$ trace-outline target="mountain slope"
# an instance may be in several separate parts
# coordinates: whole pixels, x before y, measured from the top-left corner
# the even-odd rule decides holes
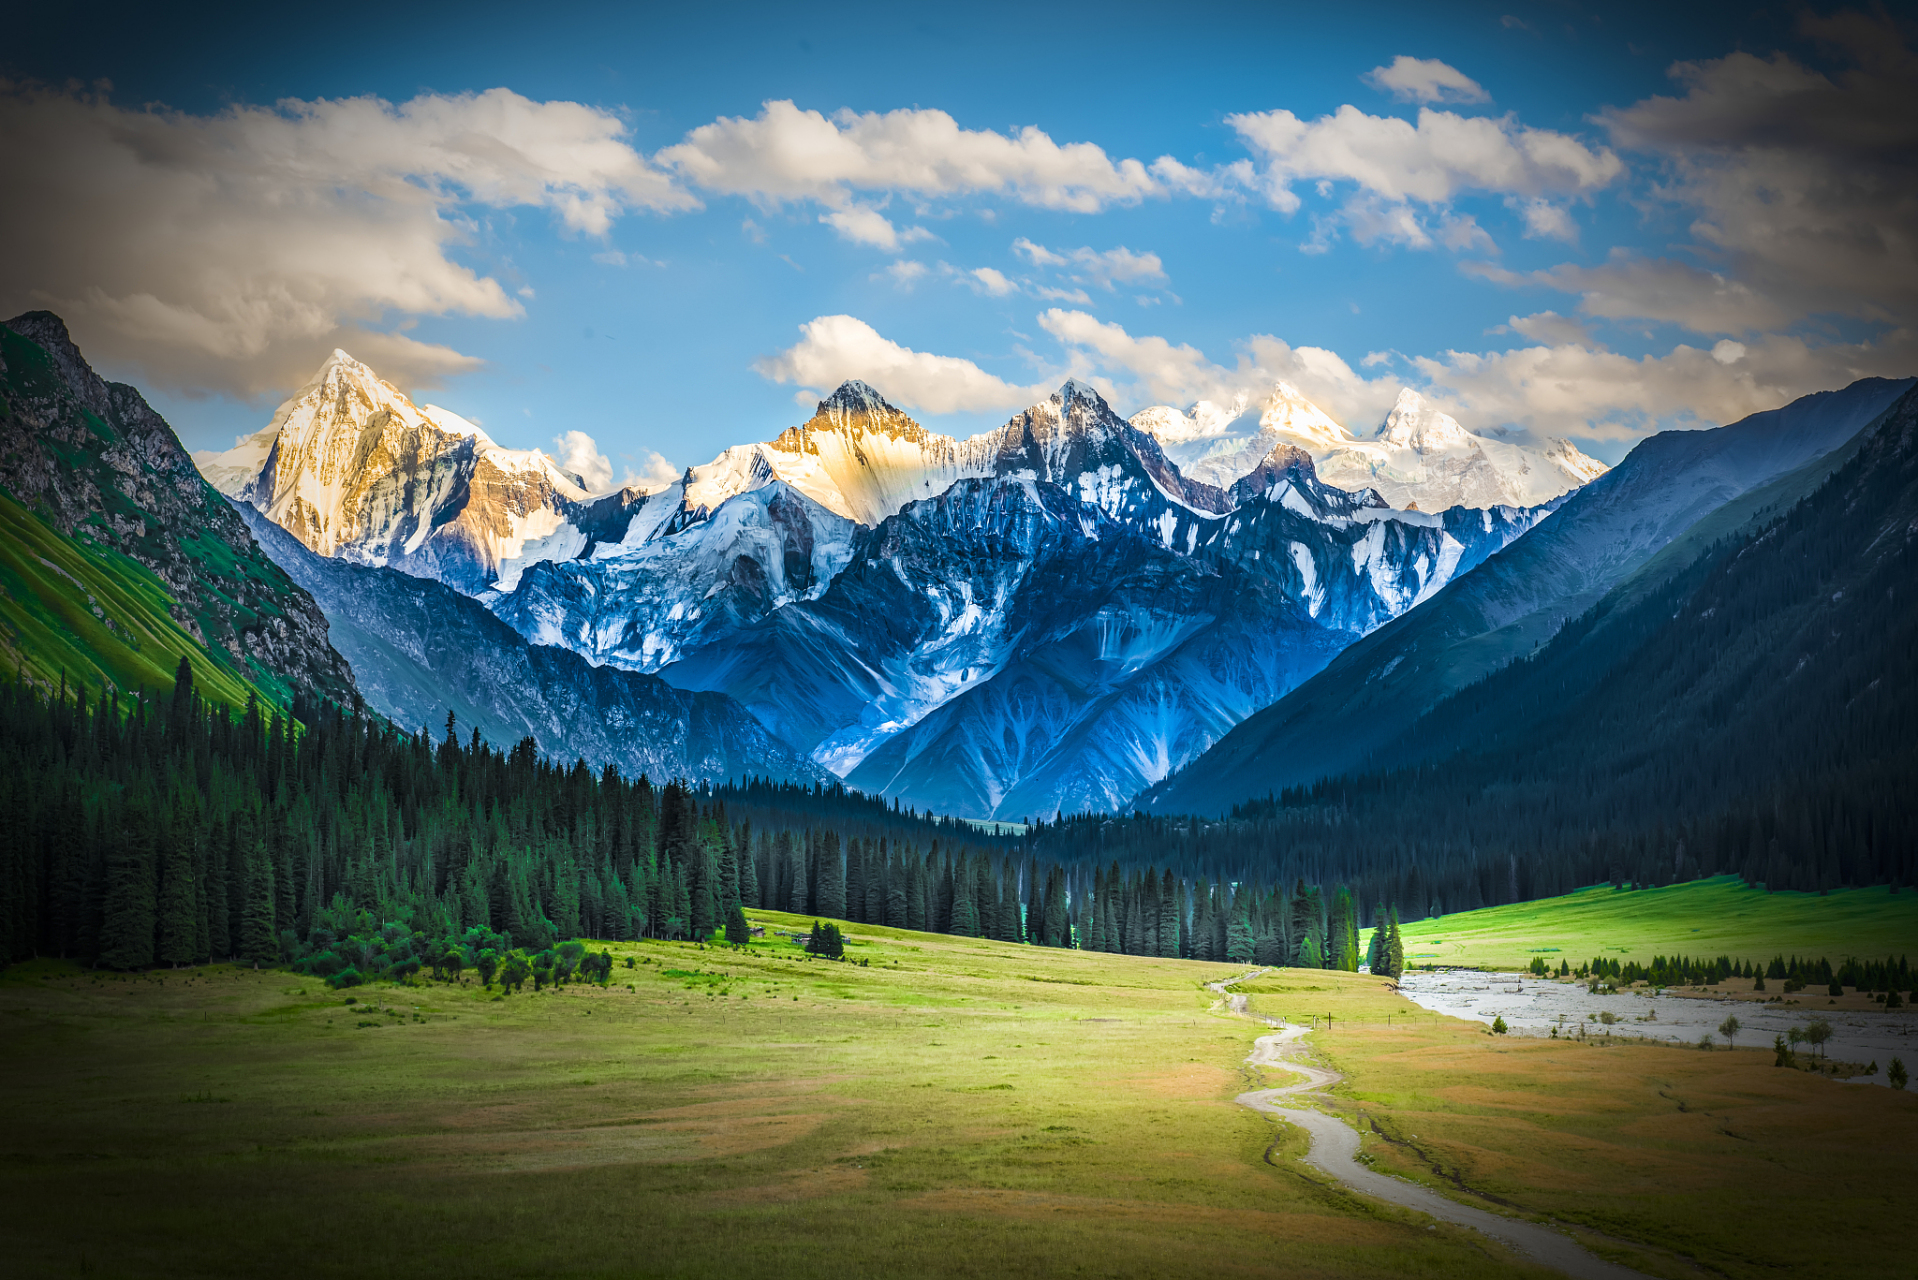
[[[1554,515],[1420,606],[1355,643],[1311,680],[1239,727],[1186,771],[1140,798],[1154,812],[1216,813],[1252,796],[1360,768],[1439,700],[1534,648],[1702,519],[1726,504],[1841,447],[1913,384],[1867,378],[1839,392],[1821,393],[1712,431],[1662,433],[1641,443],[1618,467],[1571,496]]]
[[[720,780],[752,775],[809,783],[828,779],[825,772],[775,741],[741,706],[720,694],[684,692],[652,676],[593,666],[567,650],[531,644],[477,602],[441,583],[315,554],[263,514],[243,504],[236,504],[265,547],[324,608],[339,647],[352,659],[368,704],[398,725],[438,731],[448,709],[498,747],[532,736],[543,752],[563,759],[582,758],[597,769],[612,764],[628,776]]]
[[[1009,818],[1120,807],[1131,795],[1189,761],[1242,720],[1314,673],[1353,638],[1405,609],[1530,526],[1534,512],[1460,510],[1437,516],[1391,512],[1362,497],[1318,483],[1308,456],[1282,445],[1234,493],[1232,514],[1205,524],[1189,556],[1147,537],[1130,555],[1107,566],[1107,579],[1046,588],[1049,612],[1028,618],[1001,667],[876,748],[846,776],[852,785],[953,812]],[[1088,516],[1079,529],[1108,542],[1115,537]]]
[[[784,482],[767,475],[761,484],[723,501],[715,511],[667,507],[676,489],[655,495],[630,518],[624,541],[602,542],[585,558],[540,563],[526,570],[512,593],[487,601],[497,614],[532,642],[570,648],[594,662],[648,673],[703,645],[713,644],[789,602],[817,598],[851,557],[855,525]]]
[[[1424,856],[1462,851],[1572,859],[1586,884],[1600,876],[1649,884],[1729,870],[1772,888],[1811,891],[1861,884],[1911,883],[1918,866],[1918,651],[1918,445],[1918,389],[1901,396],[1845,463],[1806,496],[1738,537],[1718,541],[1660,584],[1622,584],[1529,657],[1440,703],[1406,735],[1395,771],[1343,778],[1252,811],[1283,828],[1324,828],[1326,809],[1336,809],[1351,841],[1390,850],[1410,831],[1425,832]]]
[[[1202,750],[1227,729],[1307,676],[1356,635],[1392,616],[1530,526],[1533,512],[1396,513],[1315,480],[1309,459],[1292,449],[1275,454],[1258,473],[1261,485],[1206,498],[1237,509],[1222,518],[1174,502],[1132,449],[1132,431],[1075,387],[1004,435],[1007,477],[962,480],[934,499],[914,503],[859,538],[851,560],[819,599],[783,607],[727,641],[695,649],[660,674],[683,687],[729,691],[786,741],[863,788],[923,806],[979,817],[1050,813],[1067,805],[1110,808]]]
[[[91,370],[57,316],[38,311],[11,319],[0,330],[0,515],[5,545],[0,551],[7,658],[51,683],[63,670],[73,682],[121,689],[170,687],[179,657],[192,657],[202,693],[241,706],[251,691],[283,705],[296,690],[343,701],[353,694],[352,672],[328,643],[326,621],[317,606],[258,548],[243,522],[200,476],[170,428],[131,386],[106,383]]]

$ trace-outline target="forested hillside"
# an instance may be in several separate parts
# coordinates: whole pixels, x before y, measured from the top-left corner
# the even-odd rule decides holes
[[[449,731],[439,743],[336,708],[299,703],[290,719],[251,705],[240,715],[200,698],[186,664],[166,701],[0,685],[0,803],[13,817],[13,837],[0,844],[0,944],[6,957],[50,954],[121,969],[232,957],[255,963],[291,962],[322,976],[416,968],[460,949],[545,951],[566,938],[738,938],[745,906],[1043,945],[1212,958],[1285,957],[1302,964],[1355,966],[1359,910],[1348,891],[1189,882],[1162,869],[1068,868],[1034,859],[1022,844],[828,787],[758,782],[712,790],[551,764],[526,740],[507,753]]]

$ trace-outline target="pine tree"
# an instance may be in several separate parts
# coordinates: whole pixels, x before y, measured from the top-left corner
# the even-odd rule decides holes
[[[1399,913],[1395,904],[1390,910],[1388,922],[1388,931],[1385,956],[1387,973],[1395,980],[1402,976],[1404,969],[1404,953],[1400,930]]]
[[[106,886],[100,941],[100,964],[125,970],[146,968],[154,963],[157,918],[154,814],[150,797],[144,794],[131,798],[120,815],[118,838],[110,844],[106,868]]]
[[[160,870],[158,959],[161,963],[176,966],[193,963],[204,956],[199,949],[200,918],[197,888],[194,875],[195,853],[195,835],[184,805],[176,803],[176,812],[166,834]]]
[[[822,833],[817,845],[818,871],[818,901],[816,909],[820,915],[840,919],[846,918],[846,882],[838,832],[828,829]]]
[[[240,957],[258,966],[277,962],[280,953],[276,939],[274,866],[263,845],[256,843],[247,860],[247,877],[240,936]]]

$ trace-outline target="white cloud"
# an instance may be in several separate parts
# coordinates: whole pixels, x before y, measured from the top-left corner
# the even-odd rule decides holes
[[[915,226],[902,231],[876,209],[869,206],[850,204],[843,208],[830,210],[821,216],[819,221],[834,228],[842,238],[857,243],[867,244],[889,252],[895,252],[901,244],[933,238],[923,227]]]
[[[1548,310],[1528,316],[1511,316],[1508,322],[1509,329],[1531,340],[1548,346],[1573,345],[1585,347],[1597,347],[1586,325],[1577,320]]]
[[[613,470],[611,461],[599,451],[595,439],[583,431],[571,430],[554,439],[560,467],[580,477],[586,489],[592,493],[603,493],[611,490]]]
[[[1227,122],[1262,159],[1255,181],[1271,206],[1284,212],[1296,211],[1301,201],[1291,187],[1298,182],[1349,182],[1389,203],[1445,204],[1461,193],[1474,190],[1528,196],[1589,194],[1610,184],[1623,172],[1623,165],[1609,148],[1592,149],[1568,134],[1522,126],[1514,119],[1470,118],[1422,107],[1416,124],[1394,117],[1371,116],[1348,104],[1333,114],[1308,122],[1285,110],[1227,116]]]
[[[642,466],[636,469],[628,468],[621,480],[621,486],[657,490],[673,483],[682,477],[682,471],[657,451],[647,451],[642,458]]]
[[[588,493],[601,494],[621,488],[659,489],[677,480],[682,473],[657,452],[649,451],[644,455],[642,468],[627,467],[615,483],[613,461],[600,451],[594,438],[583,431],[571,430],[554,439],[559,464],[563,469],[580,476]]]
[[[1508,205],[1519,212],[1525,224],[1525,237],[1531,238],[1555,239],[1574,244],[1578,241],[1578,228],[1565,207],[1544,199],[1514,199],[1508,199]]]
[[[1152,335],[1134,336],[1117,323],[1101,321],[1087,313],[1050,309],[1039,318],[1041,326],[1061,342],[1095,356],[1096,366],[1124,384],[1141,403],[1190,404],[1202,399],[1224,404],[1242,397],[1256,402],[1278,381],[1288,382],[1336,419],[1344,423],[1369,425],[1383,419],[1402,384],[1396,377],[1364,378],[1335,352],[1315,347],[1295,347],[1271,335],[1254,335],[1241,343],[1235,366],[1219,366],[1195,348]]]
[[[1669,70],[1684,96],[1655,96],[1602,117],[1617,146],[1646,154],[1662,166],[1664,179],[1652,197],[1689,214],[1699,257],[1721,269],[1767,317],[1736,324],[1729,314],[1700,330],[1730,332],[1821,314],[1840,314],[1910,326],[1918,317],[1918,173],[1910,158],[1918,132],[1918,62],[1892,18],[1854,13],[1800,20],[1807,34],[1834,47],[1853,68],[1832,79],[1779,53],[1765,59],[1741,51],[1713,61],[1677,63]]]
[[[372,97],[231,107],[211,116],[115,106],[108,98],[0,84],[0,168],[34,194],[0,203],[0,307],[57,309],[95,359],[141,366],[147,382],[171,389],[248,396],[296,385],[336,345],[376,358],[387,377],[418,387],[478,363],[454,350],[367,328],[395,315],[518,316],[521,306],[501,283],[453,260],[452,251],[472,234],[465,208],[543,207],[572,232],[599,235],[625,211],[683,209],[696,203],[623,141],[627,126],[614,115],[571,102],[536,102],[504,89],[452,96],[427,94],[397,105]]]
[[[976,283],[976,287],[990,296],[1000,297],[1006,296],[1017,291],[1018,286],[998,270],[988,267],[975,268],[966,275]]]
[[[1811,345],[1796,337],[1772,334],[1746,344],[1721,342],[1709,351],[1681,343],[1663,355],[1633,357],[1571,345],[1529,347],[1503,353],[1476,354],[1455,351],[1413,362],[1432,387],[1432,398],[1475,429],[1508,424],[1538,433],[1626,441],[1671,425],[1717,425],[1781,405],[1808,393],[1840,387],[1866,376],[1905,377],[1918,367],[1918,332],[1897,329],[1878,342]]]
[[[1479,84],[1456,69],[1437,59],[1421,59],[1399,54],[1390,65],[1375,68],[1360,78],[1365,82],[1401,100],[1425,103],[1486,103],[1492,98]]]
[[[1113,292],[1118,284],[1163,284],[1168,282],[1162,261],[1155,252],[1136,253],[1123,246],[1103,251],[1082,247],[1061,252],[1053,250],[1022,237],[1013,242],[1013,251],[1026,257],[1035,267],[1068,269],[1072,282]]]
[[[898,260],[888,266],[883,274],[892,280],[897,287],[908,290],[921,279],[929,274],[929,268],[923,263],[912,260]]]
[[[1645,259],[1623,249],[1614,249],[1607,263],[1593,268],[1569,264],[1523,274],[1476,263],[1464,264],[1465,273],[1510,286],[1541,285],[1580,296],[1580,310],[1598,318],[1664,321],[1701,334],[1742,333],[1781,326],[1794,318],[1788,309],[1738,280],[1671,259]]]
[[[882,113],[841,110],[830,116],[783,101],[767,101],[756,118],[726,117],[692,130],[682,142],[658,152],[656,159],[688,182],[705,189],[773,203],[811,199],[836,210],[850,205],[854,191],[910,192],[924,197],[981,193],[1005,194],[1031,206],[1094,213],[1113,203],[1131,203],[1164,190],[1139,160],[1113,160],[1094,143],[1058,143],[1031,125],[1010,134],[964,129],[945,111],[913,108]]]
[[[1067,302],[1085,306],[1092,305],[1090,296],[1083,288],[1063,289],[1051,286],[1035,285],[1032,289],[1034,296],[1047,301]]]
[[[855,377],[877,388],[890,402],[931,414],[1000,410],[1010,412],[1037,402],[1052,392],[1049,382],[1020,387],[988,373],[970,360],[915,351],[888,340],[863,321],[848,315],[818,317],[801,326],[801,342],[755,363],[754,370],[772,381],[828,389]]]

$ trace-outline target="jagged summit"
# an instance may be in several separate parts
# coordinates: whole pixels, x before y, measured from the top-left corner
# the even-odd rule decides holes
[[[1412,388],[1402,388],[1393,407],[1373,437],[1389,447],[1414,449],[1422,453],[1447,449],[1469,449],[1478,442],[1456,419],[1438,409]]]
[[[898,412],[877,389],[860,379],[852,379],[842,383],[829,397],[819,402],[818,413],[823,415],[831,408],[847,412],[864,412],[869,413]]]
[[[1099,409],[1110,410],[1103,396],[1095,388],[1070,377],[1051,398],[1059,402],[1062,406],[1075,401],[1088,401]]]

